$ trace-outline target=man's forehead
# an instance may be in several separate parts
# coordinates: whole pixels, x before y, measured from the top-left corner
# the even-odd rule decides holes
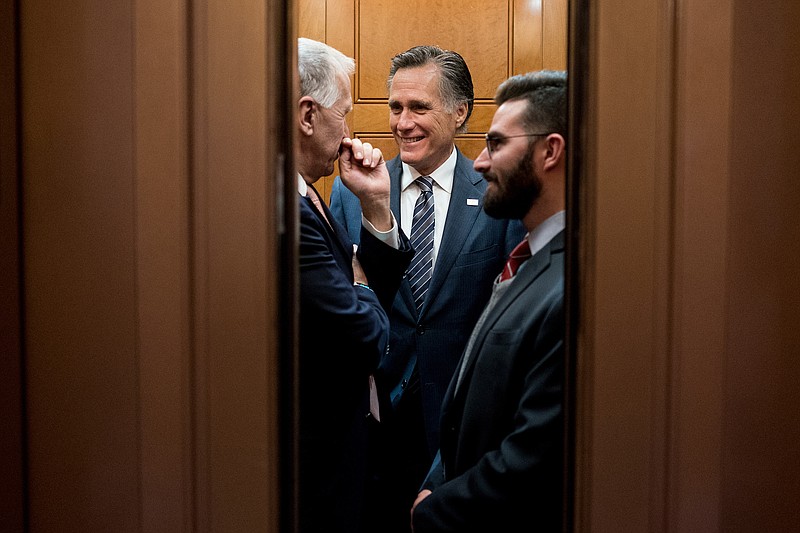
[[[388,102],[389,106],[403,105],[409,107],[431,107],[434,105],[434,101],[432,99],[424,98],[403,98],[401,94],[394,98],[389,98]]]
[[[351,84],[350,77],[340,73],[337,77],[337,82],[340,90],[340,94],[345,95],[349,98],[351,93]]]
[[[333,107],[334,110],[342,115],[347,114],[353,109],[352,100],[348,93],[348,95],[343,97],[336,101]]]
[[[515,100],[505,102],[498,107],[492,121],[491,130],[505,133],[510,129],[520,129],[523,123],[522,116],[526,108],[526,102],[523,100]]]
[[[338,77],[338,81],[340,92],[340,96],[334,105],[336,108],[345,112],[349,112],[352,108],[351,84],[349,76],[339,75]]]
[[[405,67],[397,70],[392,80],[389,92],[390,99],[407,98],[409,94],[419,98],[419,95],[425,95],[425,98],[429,100],[439,98],[439,81],[440,73],[438,67],[433,64],[426,64],[426,65],[411,67]]]

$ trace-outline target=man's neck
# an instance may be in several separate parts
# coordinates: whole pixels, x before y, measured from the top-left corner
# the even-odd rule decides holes
[[[313,184],[317,182],[321,177],[313,177],[301,170],[298,170],[298,173],[307,184]]]

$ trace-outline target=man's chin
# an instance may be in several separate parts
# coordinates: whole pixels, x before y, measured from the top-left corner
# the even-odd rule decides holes
[[[500,194],[498,187],[495,181],[491,179],[487,179],[484,174],[484,179],[486,182],[486,188],[484,192],[484,203],[487,198],[492,199],[496,196]]]
[[[419,143],[415,143],[417,144],[411,145],[400,144],[400,155],[402,160],[408,164],[413,166],[421,160],[422,151]]]

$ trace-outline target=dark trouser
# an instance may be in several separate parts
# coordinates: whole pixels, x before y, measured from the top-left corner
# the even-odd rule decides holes
[[[373,425],[371,437],[370,473],[367,487],[365,533],[410,533],[410,510],[432,461],[426,443],[418,382],[416,387],[409,387],[395,411],[388,416],[382,414],[382,422]]]

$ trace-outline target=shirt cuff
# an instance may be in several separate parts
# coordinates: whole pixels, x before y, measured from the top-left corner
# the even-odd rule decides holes
[[[362,224],[373,236],[395,249],[399,249],[399,232],[397,223],[393,213],[392,214],[392,228],[386,232],[382,232],[378,230],[362,214]]]

